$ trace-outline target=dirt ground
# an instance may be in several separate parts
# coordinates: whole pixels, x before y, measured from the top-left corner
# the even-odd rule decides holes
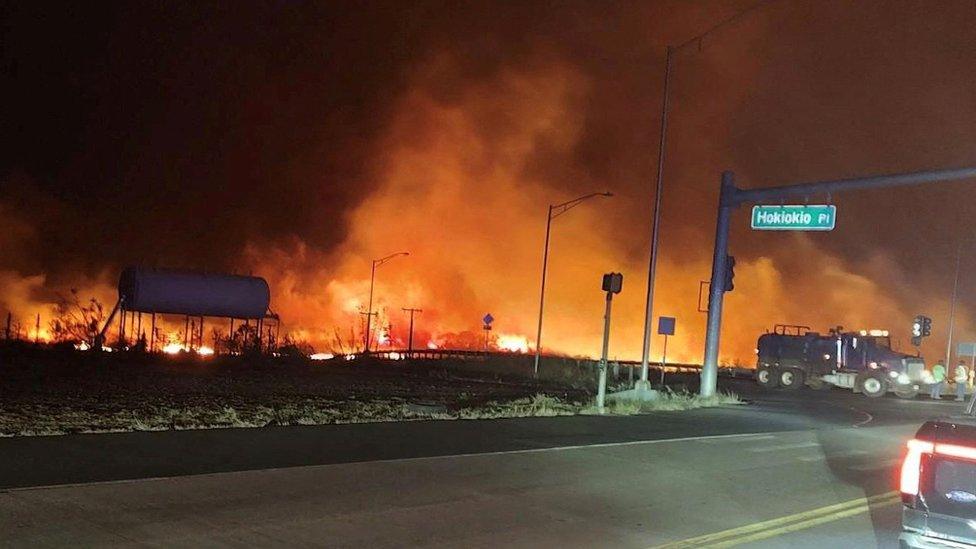
[[[368,359],[319,362],[292,358],[163,356],[120,353],[84,353],[71,350],[8,345],[0,347],[0,436],[85,432],[305,424],[416,419],[477,417],[498,411],[503,406],[516,407],[515,415],[558,412],[558,402],[579,403],[590,397],[588,374],[574,380],[572,375],[559,376],[560,380],[536,379],[511,374],[505,364],[489,364],[485,360],[385,361]]]

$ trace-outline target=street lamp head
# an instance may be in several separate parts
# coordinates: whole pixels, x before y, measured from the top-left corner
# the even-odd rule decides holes
[[[382,258],[372,260],[374,266],[379,266],[392,259],[399,256],[408,256],[410,252],[398,252],[391,254]]]

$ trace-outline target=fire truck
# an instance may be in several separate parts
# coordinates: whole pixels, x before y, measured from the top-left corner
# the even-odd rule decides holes
[[[806,386],[816,389],[828,389],[833,386],[844,388],[871,397],[880,397],[890,391],[902,398],[914,398],[918,392],[932,381],[921,356],[902,353],[892,349],[889,335],[886,330],[845,331],[840,327],[829,330],[827,335],[812,331],[806,326],[778,324],[772,331],[759,337],[757,345],[758,358],[756,376],[757,381],[763,388],[797,390]]]

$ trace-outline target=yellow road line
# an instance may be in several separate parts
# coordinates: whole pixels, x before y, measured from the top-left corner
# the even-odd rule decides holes
[[[672,549],[696,547],[728,547],[742,543],[758,540],[811,527],[866,512],[873,507],[889,505],[901,500],[899,493],[893,491],[865,498],[860,498],[766,521],[657,546],[656,549]]]
[[[731,547],[745,543],[761,540],[809,528],[867,512],[874,508],[900,503],[900,494],[890,498],[877,501],[841,511],[828,515],[819,517],[769,530],[760,531],[753,534],[727,541],[722,543],[709,545],[709,547],[714,549]]]

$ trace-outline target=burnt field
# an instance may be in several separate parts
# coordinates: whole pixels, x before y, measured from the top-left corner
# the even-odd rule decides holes
[[[588,363],[555,359],[543,365],[548,374],[537,379],[521,374],[532,357],[520,356],[462,360],[386,360],[372,359],[313,361],[298,357],[198,357],[194,355],[150,355],[134,353],[97,353],[15,344],[0,347],[0,436],[141,430],[153,430],[430,419],[454,419],[573,413],[592,395],[593,373]]]

